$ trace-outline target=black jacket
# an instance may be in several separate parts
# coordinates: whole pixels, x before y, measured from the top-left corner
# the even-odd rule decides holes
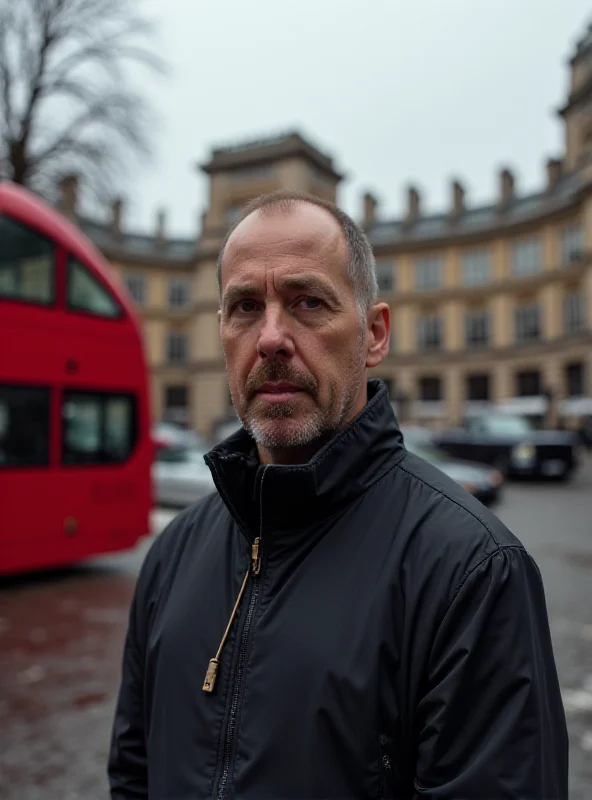
[[[260,466],[248,434],[239,431],[206,456],[219,491],[179,515],[153,545],[140,574],[131,613],[109,765],[111,792],[114,799],[187,800],[198,798],[382,798],[562,800],[567,797],[567,735],[539,570],[518,540],[478,502],[438,470],[406,451],[383,384],[369,382],[369,402],[360,415],[304,466]],[[210,660],[215,656],[246,574],[244,593],[221,655],[213,692],[202,689]]]

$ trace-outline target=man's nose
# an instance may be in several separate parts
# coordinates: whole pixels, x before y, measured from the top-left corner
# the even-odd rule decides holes
[[[291,358],[294,354],[294,345],[292,335],[289,328],[288,321],[282,311],[270,308],[266,310],[264,315],[257,345],[259,354],[262,359],[278,357]]]

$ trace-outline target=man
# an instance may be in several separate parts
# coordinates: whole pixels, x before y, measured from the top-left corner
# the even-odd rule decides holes
[[[388,305],[378,303],[374,260],[367,239],[353,221],[331,204],[298,195],[278,194],[255,200],[227,237],[219,257],[220,329],[232,398],[245,428],[213,449],[206,458],[219,491],[182,513],[154,544],[142,568],[131,612],[109,767],[112,799],[170,800],[197,798],[379,798],[562,800],[567,797],[567,736],[539,571],[518,540],[490,512],[439,471],[406,451],[384,384],[365,377],[387,354],[390,324]]]

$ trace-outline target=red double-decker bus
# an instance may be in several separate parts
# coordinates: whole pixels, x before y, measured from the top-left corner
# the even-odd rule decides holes
[[[93,555],[130,549],[149,531],[152,450],[147,372],[138,320],[130,301],[91,242],[71,223],[26,190],[9,183],[0,183],[0,574],[71,564]]]

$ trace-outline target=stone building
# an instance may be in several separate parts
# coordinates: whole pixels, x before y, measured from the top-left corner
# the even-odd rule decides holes
[[[390,353],[375,374],[385,379],[404,419],[435,425],[456,423],[470,406],[515,401],[531,414],[546,414],[551,423],[592,392],[592,27],[581,40],[570,62],[571,80],[569,95],[559,112],[565,131],[563,152],[547,161],[544,184],[537,194],[521,195],[510,169],[500,171],[498,196],[487,206],[473,207],[467,202],[461,182],[451,184],[449,207],[439,214],[424,214],[420,193],[410,186],[406,212],[400,219],[384,219],[372,194],[365,194],[359,217],[375,249],[380,293],[393,310],[393,332]],[[160,211],[153,236],[136,235],[122,226],[123,202],[114,202],[109,226],[79,218],[79,224],[102,250],[128,288],[141,315],[151,376],[154,419],[182,422],[207,434],[215,421],[231,412],[217,322],[218,297],[216,259],[221,238],[245,202],[258,194],[282,188],[300,190],[336,201],[342,175],[329,157],[297,131],[286,135],[214,149],[208,162],[200,167],[209,178],[209,202],[194,240],[167,237],[165,214]],[[71,179],[63,184],[62,208],[73,216],[76,212],[76,181]]]

